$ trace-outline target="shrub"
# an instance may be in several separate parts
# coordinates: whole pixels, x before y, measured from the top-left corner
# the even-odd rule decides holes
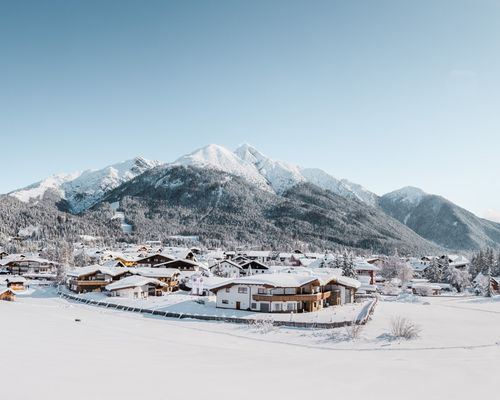
[[[266,320],[262,320],[254,321],[252,325],[255,331],[262,334],[266,334],[275,331],[278,327],[274,326],[273,321],[269,319]]]
[[[397,317],[392,320],[391,325],[391,333],[393,337],[406,339],[408,340],[418,338],[421,332],[421,328],[418,325],[404,317]]]
[[[345,330],[347,338],[350,340],[356,340],[359,338],[364,326],[360,324],[357,324],[354,320],[351,325],[345,326]]]

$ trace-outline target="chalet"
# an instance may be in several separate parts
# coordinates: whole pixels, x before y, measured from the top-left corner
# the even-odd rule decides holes
[[[231,261],[232,261],[238,264],[244,264],[250,261],[249,259],[243,256],[239,255],[235,257],[233,257]]]
[[[8,288],[0,288],[0,301],[15,301],[16,294],[15,293],[12,289]]]
[[[241,265],[241,270],[240,275],[245,276],[249,276],[259,274],[263,274],[269,272],[269,267],[259,262],[260,261],[247,261],[246,263],[242,264]]]
[[[165,292],[171,292],[179,290],[179,281],[181,273],[178,269],[170,268],[141,268],[134,271],[136,274],[144,277],[156,279],[165,284],[162,289]]]
[[[492,291],[496,294],[500,294],[500,277],[491,277],[491,285]]]
[[[42,258],[35,254],[12,254],[0,260],[0,266],[4,267],[12,274],[27,276],[34,279],[39,278],[46,278],[50,279],[56,277],[56,267],[57,263]]]
[[[154,268],[170,268],[177,269],[180,271],[198,271],[199,269],[199,265],[197,262],[187,259],[178,259],[164,263],[154,265]]]
[[[354,302],[354,293],[360,285],[356,280],[340,276],[326,276],[322,277],[289,273],[290,274],[264,274],[256,276],[249,276],[230,280],[212,288],[211,291],[217,295],[216,306],[222,308],[263,312],[310,312],[319,310],[327,306]]]
[[[145,254],[136,256],[127,254],[128,255],[122,254],[120,255],[114,256],[114,260],[121,262],[124,266],[129,267],[135,267],[137,264],[137,260],[145,257],[146,255]]]
[[[363,278],[363,282],[370,285],[375,285],[376,281],[376,272],[381,269],[375,265],[362,260],[356,260],[354,264],[354,268],[356,272],[357,276]]]
[[[17,277],[10,277],[6,279],[7,284],[7,288],[8,288],[14,291],[23,291],[26,289],[25,286],[26,280],[24,277],[20,276],[15,276]]]
[[[159,264],[163,264],[172,261],[176,258],[173,257],[161,254],[154,254],[143,258],[138,259],[136,262],[136,266],[139,267],[154,267]]]
[[[104,267],[97,265],[92,266],[83,267],[67,272],[67,285],[70,290],[77,293],[94,292],[99,292],[103,290],[103,288],[111,283],[132,275],[132,273],[129,269]]]
[[[423,296],[433,296],[440,295],[442,290],[441,286],[437,284],[427,283],[416,283],[412,285],[411,289],[413,294]]]
[[[442,265],[447,263],[450,267],[453,267],[459,269],[464,269],[468,267],[470,263],[470,262],[466,257],[459,255],[443,255],[439,257],[435,257],[438,261],[440,265]]]
[[[104,288],[114,297],[124,297],[134,299],[144,299],[150,296],[162,296],[164,287],[167,285],[157,279],[137,275],[133,275],[122,279],[116,282],[109,284]]]
[[[265,262],[269,262],[271,259],[271,252],[269,251],[257,251],[249,250],[247,251],[239,252],[239,255],[244,257],[249,260],[258,261],[263,263]]]
[[[225,260],[218,262],[209,268],[213,275],[220,277],[229,278],[240,277],[242,273],[242,266],[230,260]]]

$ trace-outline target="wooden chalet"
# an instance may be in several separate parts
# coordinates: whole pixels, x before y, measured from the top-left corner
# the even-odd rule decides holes
[[[247,262],[240,265],[241,267],[241,275],[243,276],[247,276],[266,273],[269,272],[269,267],[260,262],[255,260],[250,260],[252,261],[247,261]]]
[[[132,273],[128,269],[103,267],[99,266],[90,266],[76,269],[67,273],[67,285],[70,290],[77,293],[95,292],[99,292],[103,290],[103,288],[111,283],[132,275]]]
[[[137,260],[136,262],[136,266],[141,267],[154,267],[159,264],[162,264],[170,262],[175,260],[175,258],[173,257],[161,254],[154,254]]]
[[[8,288],[3,288],[5,289],[0,289],[0,301],[15,301],[16,294],[15,293],[12,289]]]
[[[249,276],[226,281],[211,288],[212,292],[216,293],[217,299],[216,304],[218,308],[225,308],[264,312],[310,312],[317,311],[327,306],[340,305],[353,302],[356,290],[360,287],[360,283],[353,279],[340,276],[330,276],[318,277],[309,275],[289,274],[263,274],[254,276]]]
[[[134,272],[141,276],[149,278],[154,278],[166,285],[162,287],[162,291],[167,292],[171,292],[179,290],[179,281],[181,273],[178,269],[170,268],[150,268],[141,268]]]
[[[14,291],[23,291],[27,288],[25,288],[26,279],[20,276],[16,277],[10,277],[6,279],[7,284],[7,288],[8,288]]]
[[[134,276],[130,276],[110,284],[105,287],[110,294],[115,297],[125,297],[135,299],[144,299],[150,296],[163,296],[163,288],[167,285],[157,279],[144,277],[145,276],[135,275]]]
[[[170,268],[177,269],[182,272],[187,271],[197,271],[199,270],[199,266],[197,262],[191,260],[185,259],[178,259],[164,263],[155,265],[154,267],[157,268]]]

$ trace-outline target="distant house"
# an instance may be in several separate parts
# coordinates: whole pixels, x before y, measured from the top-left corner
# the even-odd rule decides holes
[[[243,276],[247,276],[266,273],[269,272],[269,267],[265,265],[258,261],[253,260],[255,261],[248,261],[245,263],[241,264],[241,270],[240,274]]]
[[[330,276],[320,277],[289,273],[285,274],[264,274],[233,279],[215,286],[210,290],[215,293],[217,298],[216,304],[218,308],[223,308],[264,312],[310,312],[319,310],[330,305],[338,305],[353,302],[355,292],[361,284],[356,280],[340,276]]]
[[[136,262],[136,266],[141,267],[153,267],[159,264],[163,264],[172,261],[176,258],[161,254],[154,254],[137,260]]]
[[[133,272],[138,275],[149,278],[154,278],[165,284],[162,289],[165,292],[171,292],[179,290],[179,279],[181,274],[178,269],[170,268],[140,268]]]
[[[470,263],[470,262],[466,257],[459,255],[441,255],[443,256],[439,257],[440,263],[445,261],[446,259],[450,266],[459,269],[464,269],[468,267]]]
[[[441,285],[437,284],[427,283],[414,283],[411,288],[413,294],[423,296],[436,296],[441,294],[442,290],[442,289]]]
[[[491,277],[491,282],[492,292],[493,290],[496,294],[500,294],[500,277]]]
[[[235,262],[228,260],[224,260],[219,262],[218,262],[209,268],[212,273],[216,276],[221,277],[240,277],[243,270],[241,266]]]
[[[253,260],[258,261],[263,263],[265,262],[269,262],[271,259],[271,252],[269,251],[263,251],[247,250],[249,251],[245,251],[239,252],[239,256],[243,256],[245,258],[249,260]]]
[[[12,289],[8,288],[0,288],[0,301],[15,301],[16,294],[15,293]]]
[[[150,296],[162,296],[163,288],[167,285],[157,279],[137,275],[133,275],[122,279],[116,282],[110,284],[105,287],[108,292],[110,292],[111,296],[118,297],[123,297],[135,299],[144,299]]]
[[[155,265],[154,268],[170,268],[177,269],[182,272],[187,271],[198,271],[199,269],[199,265],[197,262],[187,259],[177,259],[175,260]]]
[[[50,279],[56,277],[56,267],[57,263],[48,260],[41,257],[36,254],[12,254],[0,260],[0,266],[4,266],[11,274],[26,276],[35,279],[39,278]]]
[[[67,285],[70,290],[78,293],[95,292],[99,292],[103,290],[105,286],[109,285],[111,283],[132,275],[132,273],[129,269],[104,267],[97,265],[92,266],[83,267],[67,272]]]
[[[9,254],[2,249],[0,249],[0,260],[1,260],[8,256]]]
[[[248,259],[244,256],[240,255],[234,257],[230,260],[238,264],[244,264],[250,261],[252,261]]]
[[[25,286],[26,280],[25,278],[21,276],[16,276],[18,277],[10,277],[6,280],[7,284],[7,288],[8,288],[14,291],[23,291],[26,289]]]
[[[376,281],[376,273],[381,270],[379,267],[373,264],[367,262],[363,260],[355,260],[354,266],[356,273],[358,277],[363,277],[365,282],[370,285],[375,285]]]

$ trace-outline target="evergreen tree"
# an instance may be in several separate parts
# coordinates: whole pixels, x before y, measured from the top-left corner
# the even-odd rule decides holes
[[[437,259],[434,258],[431,262],[431,263],[425,270],[424,275],[430,282],[439,283],[443,281],[443,270]]]
[[[354,278],[358,277],[357,276],[355,269],[353,258],[351,253],[346,252],[343,254],[342,267],[343,275],[347,277]]]

